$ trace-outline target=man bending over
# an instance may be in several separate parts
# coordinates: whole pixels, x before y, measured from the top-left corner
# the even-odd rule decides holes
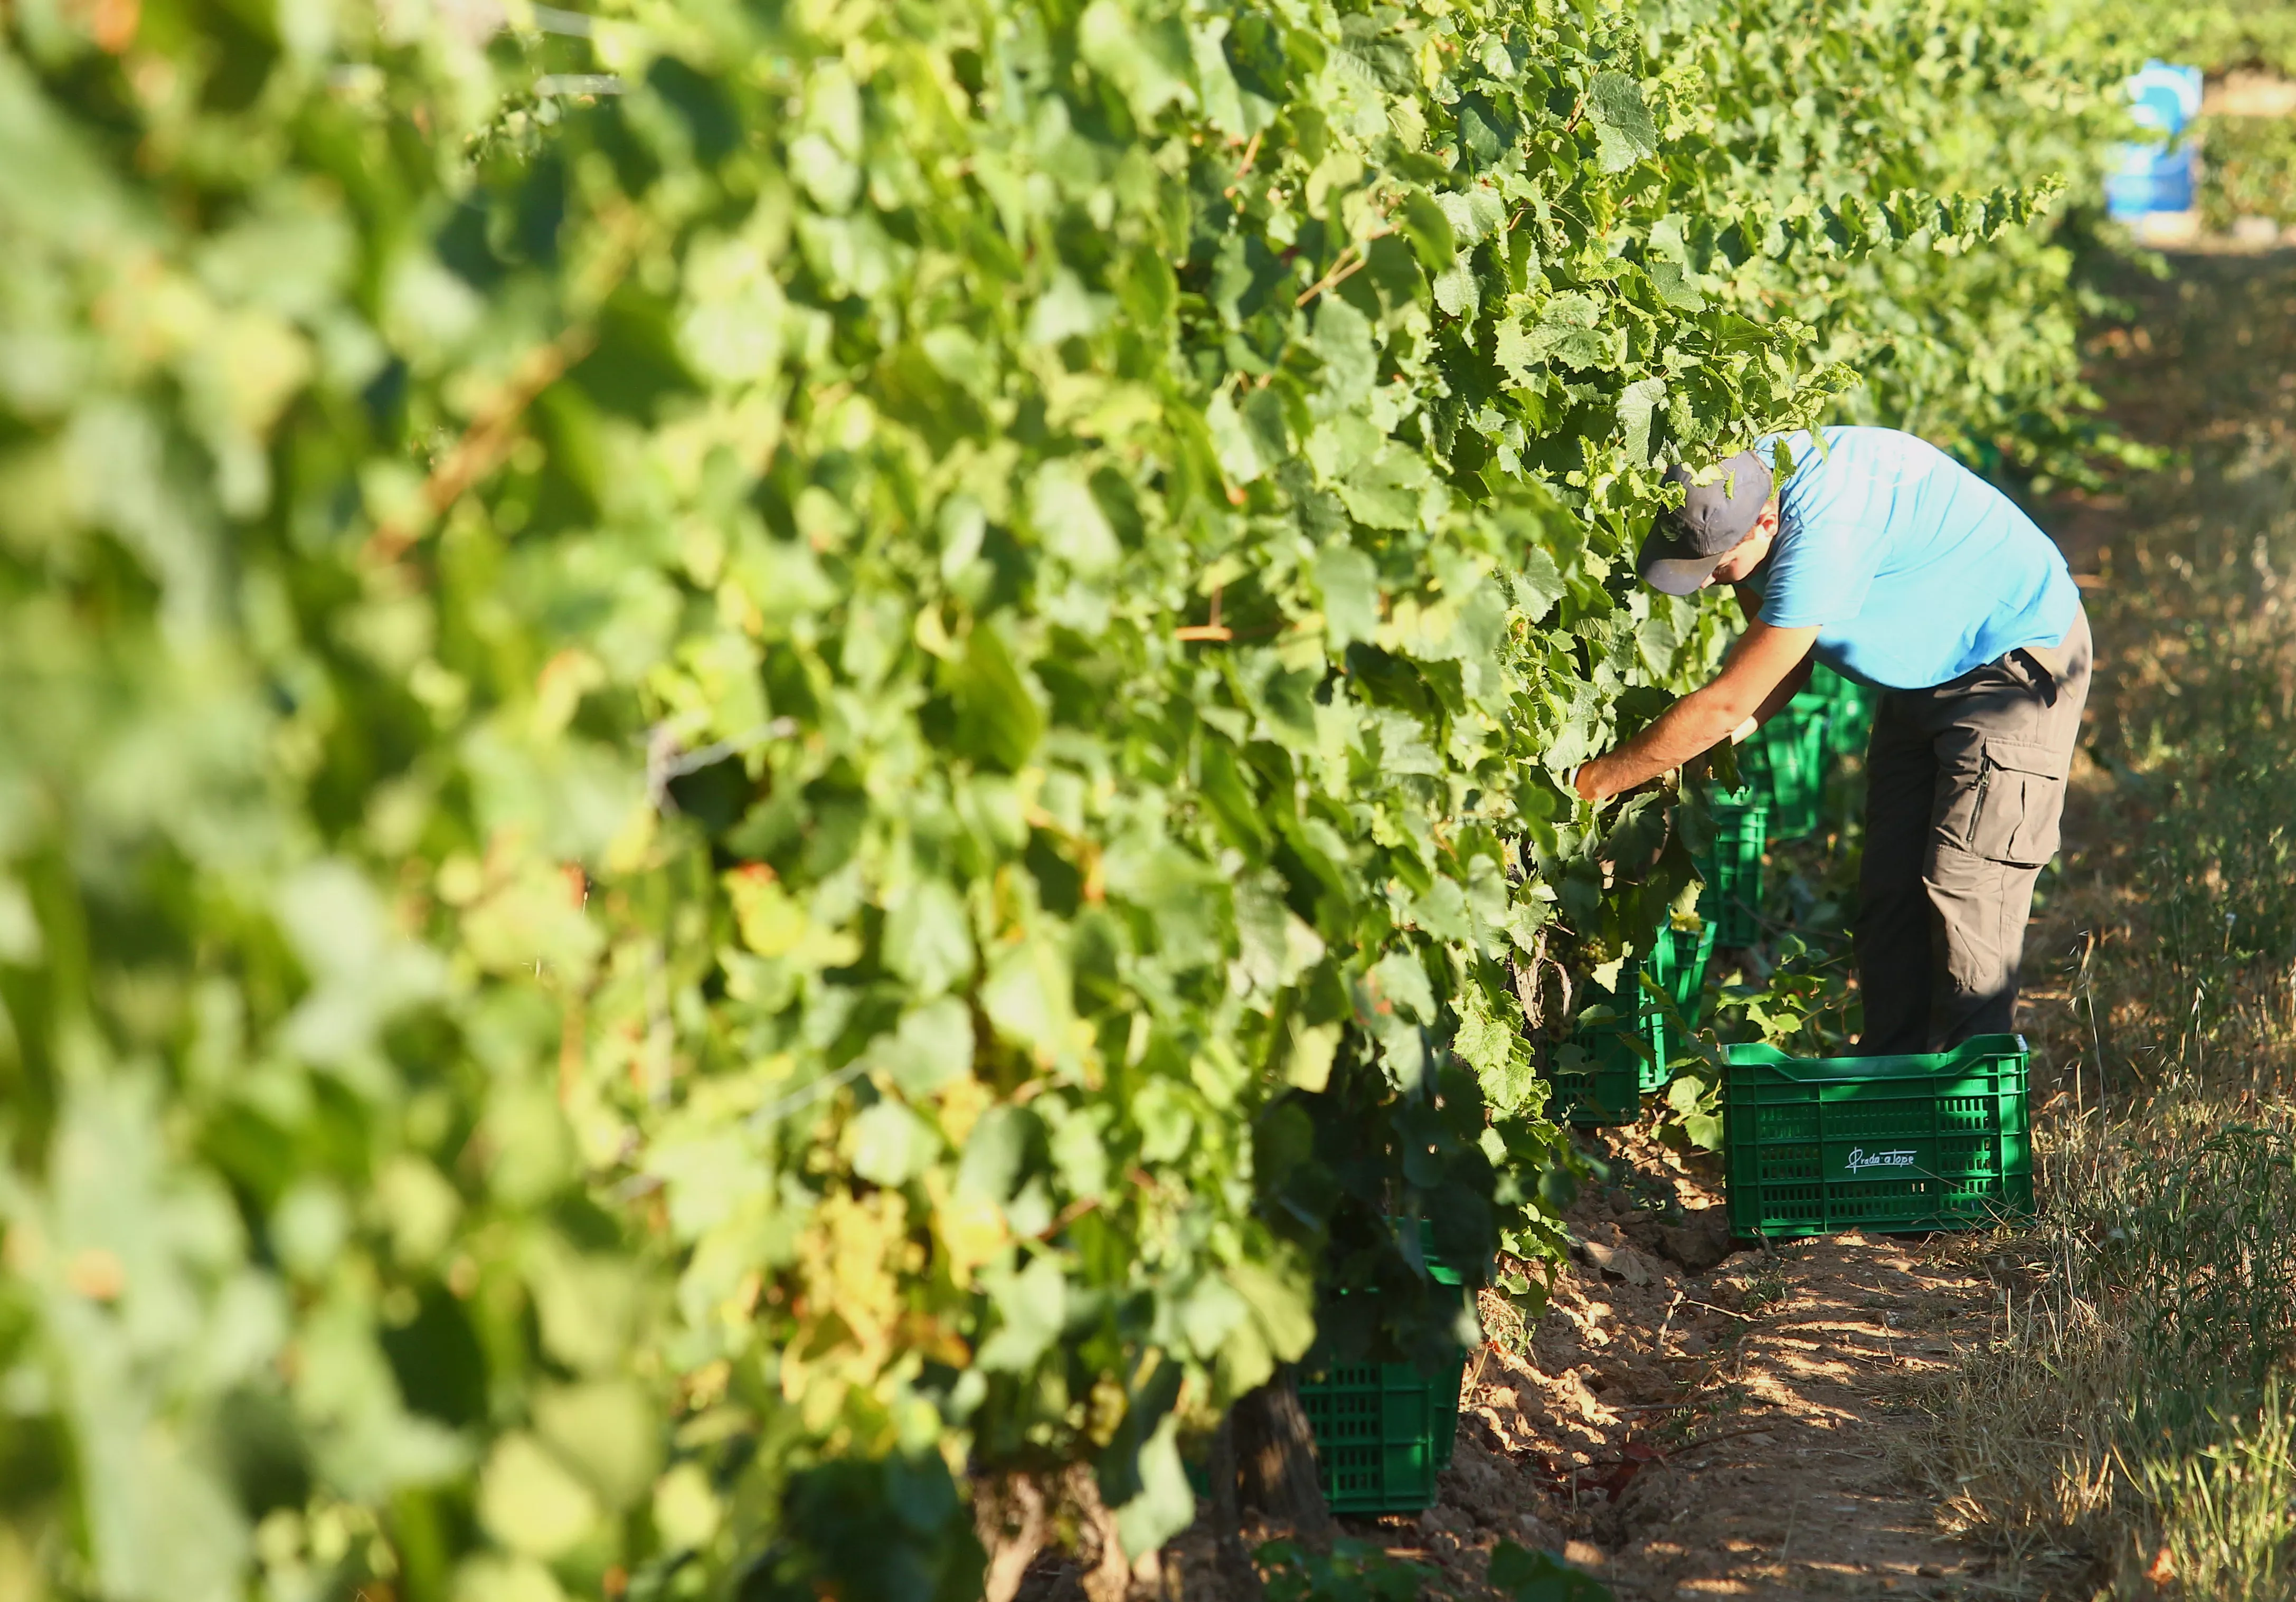
[[[1784,439],[1795,470],[1779,484],[1768,465],[1769,445],[1724,462],[1700,483],[1677,468],[1685,503],[1660,517],[1641,550],[1640,575],[1657,590],[1681,597],[1718,582],[1737,585],[1755,617],[1713,682],[1681,699],[1639,734],[1577,771],[1578,794],[1595,801],[1628,790],[1759,725],[1803,687],[1814,658],[1846,677],[1883,691],[1867,755],[1866,825],[1854,946],[1866,1024],[1857,1050],[1871,1056],[1943,1050],[1977,1034],[2012,1030],[2025,928],[2038,871],[2056,852],[2066,781],[2090,677],[2092,642],[2077,588],[2057,548],[2005,494],[1924,442],[1894,429],[1834,428]]]

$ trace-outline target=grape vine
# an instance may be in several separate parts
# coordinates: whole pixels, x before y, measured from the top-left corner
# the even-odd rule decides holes
[[[1735,619],[1630,582],[1663,471],[1849,409],[1967,445],[2079,442],[2069,254],[2047,208],[2108,114],[2102,54],[2069,68],[2044,11],[1970,0],[1587,4],[974,0],[543,7],[24,0],[0,56],[0,1575],[33,1594],[192,1601],[248,1595],[965,1597],[980,1584],[966,1488],[1089,1467],[1127,1552],[1148,1551],[1193,1516],[1182,1451],[1314,1336],[1370,1355],[1453,1338],[1472,1311],[1426,1280],[1410,1218],[1456,1263],[1554,1256],[1542,1051],[1565,1019],[1526,1017],[1515,970],[1616,961],[1685,888],[1696,812],[1653,793],[1595,814],[1568,792],[1570,770],[1712,668]]]

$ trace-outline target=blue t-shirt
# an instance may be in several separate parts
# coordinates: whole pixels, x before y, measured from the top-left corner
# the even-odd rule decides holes
[[[1819,627],[1814,656],[1849,679],[1887,689],[1916,689],[1944,683],[2019,648],[2060,642],[2072,624],[2079,605],[2078,590],[2057,548],[2007,496],[1923,440],[1886,428],[1826,428],[1823,454],[1807,431],[1784,437],[1797,469],[1780,486],[1780,528],[1769,559],[1751,585],[1761,594],[1759,617],[1776,627]]]

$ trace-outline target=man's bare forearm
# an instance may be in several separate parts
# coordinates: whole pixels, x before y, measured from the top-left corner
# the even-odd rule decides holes
[[[1743,724],[1756,723],[1789,699],[1808,675],[1807,657],[1819,630],[1813,626],[1778,627],[1756,619],[1733,648],[1715,681],[1677,701],[1647,728],[1615,751],[1581,765],[1572,781],[1579,796],[1593,802],[1630,789],[1706,752]]]
[[[1583,795],[1592,789],[1595,798],[1623,792],[1677,767],[1709,750],[1729,736],[1745,715],[1710,687],[1678,700],[1644,730],[1609,754],[1591,760],[1580,772],[1579,788]]]

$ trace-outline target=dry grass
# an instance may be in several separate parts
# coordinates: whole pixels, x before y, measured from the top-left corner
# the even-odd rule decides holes
[[[2172,1578],[2185,1596],[2284,1602],[2296,1592],[2296,1399],[2284,1389],[2296,1311],[2296,1108],[2272,1107],[2264,1120],[2230,1121],[2226,1105],[2196,1097],[2152,1099],[2140,1116],[2112,1124],[2097,1117],[2060,1124],[2047,1219],[2038,1228],[1971,1245],[1988,1257],[2003,1297],[1994,1329],[1935,1401],[1916,1461],[1956,1527],[1999,1551],[2012,1588],[2034,1597],[2148,1597]]]
[[[2100,375],[2130,431],[2185,453],[2178,466],[2061,511],[2077,569],[2103,575],[2090,599],[2104,669],[2069,824],[2084,849],[2051,887],[2035,952],[2062,979],[2033,986],[2045,1218],[2035,1227],[1963,1246],[1997,1282],[1995,1325],[1934,1402],[1914,1463],[1960,1531],[2001,1556],[1997,1581],[2019,1596],[2083,1599],[2166,1597],[2296,1602],[2296,268],[2271,260],[2185,265],[2184,282],[2146,293],[2151,357]]]

